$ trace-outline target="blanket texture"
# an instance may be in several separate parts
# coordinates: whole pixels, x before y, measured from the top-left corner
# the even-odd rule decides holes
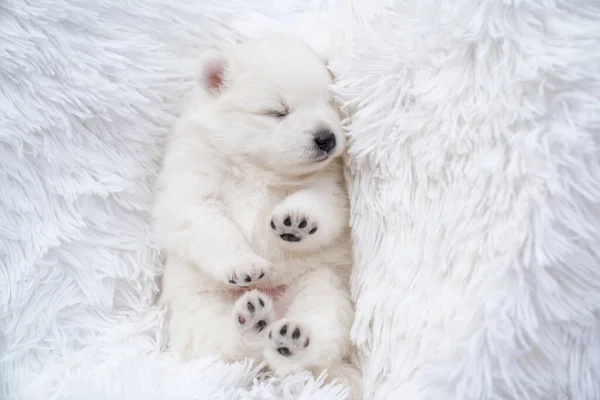
[[[310,0],[301,2],[192,0],[5,0],[0,3],[0,399],[343,399],[345,389],[299,373],[280,382],[257,381],[249,364],[226,365],[213,358],[183,364],[163,354],[162,314],[153,304],[160,265],[153,250],[149,216],[152,183],[162,151],[161,143],[192,83],[196,57],[205,48],[223,46],[247,38],[281,31],[304,39],[329,60],[338,81],[333,89],[350,118],[349,176],[356,263],[352,291],[358,307],[353,334],[364,360],[364,391],[366,399],[600,399],[600,70],[600,5],[595,1],[389,0]]]
[[[364,381],[366,399],[600,399],[600,23],[599,1],[408,1],[397,2],[355,33],[356,43],[335,62],[338,95],[354,113],[350,132],[352,219],[357,255],[354,294],[358,302],[354,336],[365,354]]]

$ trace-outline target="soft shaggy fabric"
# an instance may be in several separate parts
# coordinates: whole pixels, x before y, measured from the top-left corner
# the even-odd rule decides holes
[[[600,130],[600,10],[594,1],[423,0],[390,2],[383,0],[280,1],[160,0],[3,0],[0,4],[0,398],[53,399],[342,399],[340,387],[325,387],[303,373],[280,383],[252,382],[255,373],[247,364],[225,365],[211,358],[182,365],[159,352],[164,346],[160,311],[151,306],[160,265],[151,249],[149,217],[150,187],[161,152],[160,144],[190,86],[196,57],[203,48],[228,44],[243,38],[281,31],[303,38],[332,61],[338,80],[335,91],[352,116],[350,155],[352,217],[357,265],[353,285],[358,314],[353,333],[363,353],[367,399],[600,399],[600,205],[598,137]]]
[[[600,51],[600,3],[596,1],[405,1],[395,3],[394,9],[380,14],[354,35],[356,43],[337,60],[334,69],[339,79],[337,94],[355,112],[350,130],[352,221],[356,242],[357,270],[353,287],[359,308],[354,333],[366,356],[364,383],[367,399],[600,399]]]

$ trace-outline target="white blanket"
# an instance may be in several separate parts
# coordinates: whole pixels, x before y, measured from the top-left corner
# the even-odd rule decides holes
[[[364,390],[368,399],[600,399],[600,185],[599,137],[600,133],[600,10],[595,2],[448,0],[387,1],[343,0],[290,2],[198,0],[3,0],[0,4],[0,398],[81,399],[342,399],[345,391],[339,386],[325,386],[304,373],[277,383],[253,381],[254,373],[248,364],[225,365],[211,358],[182,364],[165,356],[160,313],[152,304],[159,264],[152,249],[149,220],[150,188],[161,152],[161,142],[189,89],[196,57],[202,49],[278,31],[304,38],[331,61],[338,80],[335,91],[352,115],[350,154],[352,221],[356,245],[356,270],[353,286],[358,312],[353,334],[364,355]]]

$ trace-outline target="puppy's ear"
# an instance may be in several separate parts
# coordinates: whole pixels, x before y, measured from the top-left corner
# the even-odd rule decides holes
[[[227,62],[223,54],[215,50],[208,50],[200,56],[198,63],[197,78],[198,84],[211,94],[216,95],[222,92],[225,88],[227,68]]]

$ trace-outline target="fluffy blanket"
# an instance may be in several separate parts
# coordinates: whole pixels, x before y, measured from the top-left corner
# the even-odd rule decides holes
[[[226,365],[213,358],[182,364],[161,353],[164,346],[160,310],[152,306],[160,265],[153,252],[148,210],[152,199],[150,189],[160,156],[162,140],[191,85],[195,59],[202,49],[279,31],[305,39],[329,59],[338,80],[334,90],[351,119],[348,163],[356,262],[352,288],[358,312],[353,332],[364,362],[364,393],[368,399],[600,399],[600,151],[600,6],[593,1],[381,0],[311,0],[300,2],[193,0],[2,0],[0,8],[0,397],[10,399],[343,399],[345,391],[300,373],[281,382],[258,382],[249,364]]]

